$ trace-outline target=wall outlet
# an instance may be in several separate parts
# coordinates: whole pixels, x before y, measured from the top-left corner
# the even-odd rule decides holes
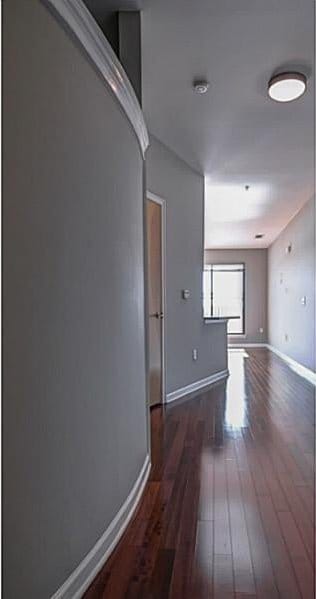
[[[183,289],[182,292],[182,299],[187,300],[190,298],[190,290],[186,289]]]
[[[262,334],[263,334],[264,330],[261,326],[259,329],[259,333]]]
[[[196,361],[198,358],[198,351],[197,349],[193,349],[192,352],[192,357],[193,361]]]
[[[285,332],[284,337],[285,341],[288,342],[289,338],[288,334],[286,333]]]
[[[301,299],[301,304],[304,306],[306,306],[307,300],[306,296],[302,296]]]

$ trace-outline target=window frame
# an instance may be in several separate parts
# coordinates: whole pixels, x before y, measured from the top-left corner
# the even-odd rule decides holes
[[[211,272],[210,282],[211,286],[211,316],[205,316],[204,311],[204,288],[203,291],[203,316],[205,319],[210,318],[210,319],[215,318],[213,311],[213,302],[214,298],[213,285],[213,279],[214,267],[217,267],[217,273],[218,272],[242,272],[242,331],[238,333],[228,333],[228,337],[240,337],[246,335],[246,266],[245,262],[228,262],[227,263],[221,262],[217,263],[205,264],[203,268],[203,272]],[[242,268],[237,270],[236,269],[228,270],[227,268],[221,271],[218,267],[225,266],[235,266],[242,266]]]

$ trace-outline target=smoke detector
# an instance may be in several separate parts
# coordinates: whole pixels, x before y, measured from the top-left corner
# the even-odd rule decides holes
[[[196,80],[198,81],[194,81],[193,86],[194,91],[199,94],[204,94],[208,91],[209,87],[209,83],[207,81],[203,80]]]

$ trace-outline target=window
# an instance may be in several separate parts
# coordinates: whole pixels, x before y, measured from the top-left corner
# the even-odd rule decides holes
[[[203,310],[205,318],[216,317],[231,317],[228,322],[228,334],[233,335],[244,334],[245,330],[244,323],[244,311],[245,303],[244,299],[245,291],[245,264],[214,264],[212,265],[205,265],[203,275]]]

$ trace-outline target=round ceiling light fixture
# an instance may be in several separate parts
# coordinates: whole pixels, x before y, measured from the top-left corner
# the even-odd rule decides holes
[[[209,83],[207,81],[203,80],[197,80],[199,81],[194,81],[193,86],[194,91],[199,94],[204,94],[208,91],[209,87]]]
[[[302,96],[306,90],[307,84],[307,80],[305,75],[295,72],[286,72],[273,76],[270,80],[268,86],[268,93],[270,98],[278,102],[290,102]]]

